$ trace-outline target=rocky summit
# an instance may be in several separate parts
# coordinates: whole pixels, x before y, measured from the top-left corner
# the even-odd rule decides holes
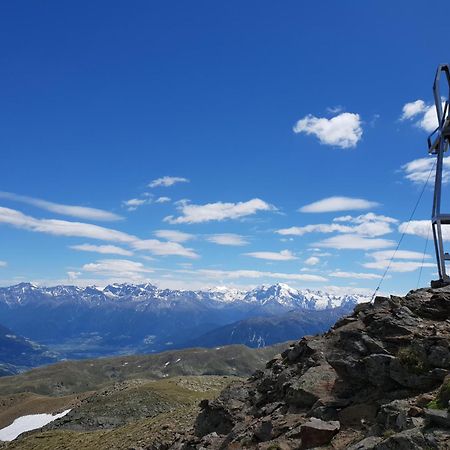
[[[281,450],[319,448],[360,450],[417,449],[450,449],[450,286],[437,289],[421,289],[409,292],[405,297],[377,297],[374,301],[357,305],[352,315],[342,319],[329,331],[323,335],[303,338],[268,363],[264,370],[257,371],[247,381],[230,384],[215,400],[201,401],[201,410],[191,431],[177,436],[175,441],[163,448],[180,449],[238,449],[247,448]]]

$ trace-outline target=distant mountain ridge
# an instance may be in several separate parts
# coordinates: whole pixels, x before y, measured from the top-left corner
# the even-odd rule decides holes
[[[369,297],[362,295],[342,295],[310,290],[298,290],[281,283],[270,286],[261,286],[248,291],[224,288],[192,291],[182,290],[160,289],[151,284],[113,284],[104,288],[68,286],[40,287],[29,283],[22,283],[11,287],[0,288],[0,317],[14,331],[46,345],[51,349],[68,358],[80,358],[110,355],[155,352],[176,348],[185,348],[189,342],[197,341],[207,333],[225,326],[250,319],[285,315],[291,312],[304,312],[303,331],[313,333],[326,330],[330,325],[329,320],[316,319],[308,326],[307,314],[337,308],[336,320],[359,303],[369,301]],[[283,334],[283,340],[299,337],[297,333],[293,336],[287,332]],[[230,340],[224,335],[222,345]]]
[[[21,283],[13,286],[0,288],[0,302],[8,305],[23,304],[35,300],[50,300],[87,302],[94,304],[113,302],[142,302],[146,304],[158,301],[175,302],[181,299],[204,301],[212,301],[220,303],[237,303],[261,305],[266,305],[272,303],[285,307],[301,307],[305,309],[323,309],[343,306],[348,303],[355,304],[369,300],[368,295],[354,294],[337,295],[317,290],[305,289],[301,290],[295,289],[283,283],[279,283],[272,285],[263,285],[248,291],[222,287],[204,290],[182,290],[160,289],[150,283],[134,285],[125,283],[109,285],[103,288],[93,286],[85,287],[79,287],[71,285],[59,285],[52,287],[40,287],[31,283]]]

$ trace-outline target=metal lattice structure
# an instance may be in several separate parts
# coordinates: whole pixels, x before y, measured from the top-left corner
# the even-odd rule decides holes
[[[450,98],[450,65],[445,64],[438,67],[434,81],[433,87],[433,91],[438,121],[438,126],[434,132],[428,137],[428,145],[429,153],[436,156],[436,167],[435,182],[432,213],[432,227],[438,270],[441,283],[450,284],[450,279],[446,269],[446,261],[450,261],[450,254],[444,251],[442,228],[443,225],[450,225],[450,214],[441,212],[442,180],[444,153],[448,150],[450,138],[450,114],[449,110]],[[440,87],[441,80],[444,76],[449,88],[448,98],[443,99],[441,96]]]

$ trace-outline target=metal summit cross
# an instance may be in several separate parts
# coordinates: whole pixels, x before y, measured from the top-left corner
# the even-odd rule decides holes
[[[438,67],[434,81],[433,87],[433,91],[438,121],[438,126],[434,132],[428,137],[428,150],[430,155],[436,155],[436,167],[434,192],[432,214],[432,227],[439,277],[441,279],[431,284],[440,285],[445,285],[450,284],[450,279],[446,269],[446,261],[450,261],[450,254],[444,251],[442,232],[442,225],[450,225],[450,214],[445,214],[441,213],[442,176],[444,153],[448,150],[450,137],[450,115],[449,111],[450,97],[450,67],[447,63]],[[441,97],[440,86],[440,81],[444,74],[449,88],[448,98],[444,99]]]

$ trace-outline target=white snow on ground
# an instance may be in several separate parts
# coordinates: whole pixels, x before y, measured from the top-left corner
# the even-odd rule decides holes
[[[12,424],[0,430],[0,441],[11,441],[18,437],[21,434],[27,431],[38,429],[57,419],[63,417],[72,410],[68,409],[58,414],[53,415],[51,414],[36,414],[23,416],[16,419],[14,421]]]

